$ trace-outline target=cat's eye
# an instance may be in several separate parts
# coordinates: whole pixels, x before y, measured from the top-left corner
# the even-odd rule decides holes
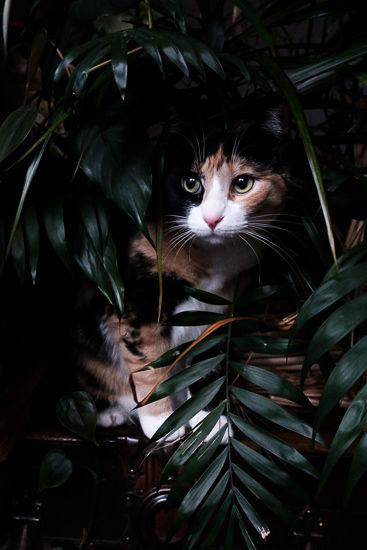
[[[238,176],[233,182],[233,188],[236,193],[242,194],[247,192],[251,190],[253,186],[255,181],[253,177],[245,175],[243,176]]]
[[[202,186],[201,181],[198,177],[192,176],[193,177],[184,178],[182,179],[182,183],[183,189],[189,193],[195,194],[200,192]]]

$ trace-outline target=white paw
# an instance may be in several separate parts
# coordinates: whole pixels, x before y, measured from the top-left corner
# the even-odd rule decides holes
[[[166,420],[171,415],[164,414],[153,416],[145,413],[139,410],[139,418],[143,432],[150,440],[156,432]],[[185,427],[183,426],[166,438],[167,437],[161,438],[167,441],[172,442],[184,436],[186,432]]]
[[[224,434],[221,443],[227,445],[229,437],[233,436],[233,430],[230,423],[225,415],[221,415],[218,421],[213,428],[210,433],[206,436],[205,441],[209,440],[212,436],[216,434],[223,426],[227,424],[227,429]],[[205,411],[201,411],[195,415],[190,421],[190,427],[194,428],[202,421],[207,417],[209,413]]]
[[[126,410],[122,407],[118,405],[111,407],[102,412],[98,414],[97,421],[98,425],[106,428],[111,427],[118,426],[125,423],[127,421],[127,417]]]

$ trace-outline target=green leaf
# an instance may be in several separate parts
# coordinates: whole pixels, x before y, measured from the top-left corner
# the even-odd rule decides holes
[[[124,288],[117,264],[117,253],[115,245],[109,230],[109,206],[105,198],[99,193],[81,190],[79,195],[80,223],[74,229],[72,248],[73,257],[90,280],[96,283],[98,287],[106,297],[116,308],[118,316],[122,316],[124,304]]]
[[[224,382],[225,378],[221,377],[204,388],[197,393],[170,415],[167,419],[154,434],[151,441],[156,441],[170,435],[184,425],[200,411],[204,409],[218,392]]]
[[[82,155],[80,164],[81,168],[90,180],[97,184],[107,198],[111,200],[131,217],[148,239],[150,238],[145,221],[145,213],[151,194],[151,188],[152,180],[150,164],[152,153],[151,143],[144,131],[139,132],[132,114],[134,108],[129,101],[122,102],[119,96],[117,101],[111,101],[105,104],[98,116],[91,121],[89,114],[84,113],[78,128],[75,128],[72,138],[72,143],[78,155]]]
[[[221,334],[211,334],[196,345],[185,355],[185,358],[188,359],[205,352],[219,345],[226,337],[225,335]],[[189,341],[174,348],[163,354],[156,360],[150,363],[150,367],[157,368],[169,365],[173,363],[181,353],[182,353],[195,341]]]
[[[313,434],[311,426],[290,411],[266,397],[262,395],[251,392],[247,390],[235,387],[231,387],[230,390],[233,395],[252,412],[253,412],[278,425],[308,438],[312,439]],[[323,438],[317,434],[315,439],[321,443],[324,443]]]
[[[26,261],[25,246],[23,229],[21,224],[18,224],[15,231],[13,238],[12,248],[11,249],[12,257],[15,269],[21,288],[24,286]]]
[[[178,448],[170,458],[165,466],[161,476],[159,484],[161,485],[167,481],[169,477],[173,476],[183,464],[189,460],[192,455],[196,453],[205,439],[217,423],[225,408],[225,403],[222,403],[208,414],[196,429],[182,442]],[[195,457],[194,461],[196,463],[202,451]]]
[[[203,311],[187,311],[176,314],[169,318],[165,323],[168,326],[203,326],[210,325],[223,320],[227,318],[227,316],[223,314],[219,313]]]
[[[184,286],[185,292],[190,296],[201,302],[212,305],[222,305],[224,306],[232,304],[230,301],[220,296],[213,294],[209,292],[198,289],[192,287]]]
[[[170,396],[179,391],[189,386],[202,378],[212,370],[224,359],[225,355],[222,355],[204,360],[185,368],[181,371],[166,380],[160,384],[148,402],[149,403],[165,397]]]
[[[252,448],[233,438],[230,438],[230,443],[243,459],[261,474],[297,499],[305,504],[309,504],[311,499],[310,495],[308,495],[301,485],[297,482],[286,472],[284,468],[279,467],[274,461],[270,460],[260,453],[252,449]]]
[[[269,34],[263,22],[259,16],[256,10],[250,2],[246,0],[235,0],[235,4],[240,8],[246,17],[247,20],[253,25],[257,32],[260,37],[262,38],[272,54],[275,58],[275,52],[271,36]]]
[[[265,285],[267,286],[258,287],[246,291],[240,296],[235,301],[236,306],[245,306],[259,301],[267,298],[286,287],[283,285]]]
[[[282,338],[270,336],[246,336],[241,337],[236,337],[231,340],[233,344],[249,352],[268,354],[278,354],[301,353],[305,353],[306,345],[300,342],[291,341],[286,338]]]
[[[12,227],[6,254],[7,256],[13,243],[13,239],[19,222],[24,205],[26,197],[40,162],[50,137],[49,135],[45,139],[40,149],[31,162],[27,170],[24,185],[22,191],[21,197],[19,202],[15,216],[14,222]]]
[[[351,348],[347,352],[339,361],[326,382],[325,386],[321,395],[314,422],[314,430],[317,431],[327,415],[347,393],[352,386],[363,374],[367,368],[367,336],[365,336],[360,340]]]
[[[111,64],[114,77],[117,86],[121,96],[122,100],[124,100],[126,91],[128,70],[126,45],[124,38],[123,33],[119,33],[112,39],[111,50]]]
[[[221,444],[224,435],[227,428],[224,426],[219,430],[207,441],[199,448],[192,459],[186,463],[186,466],[174,482],[167,500],[167,505],[171,506],[181,502],[183,496],[212,460]]]
[[[236,499],[240,506],[243,512],[248,518],[257,532],[259,533],[261,537],[265,540],[268,535],[270,534],[270,530],[266,523],[260,517],[253,507],[238,489],[235,486],[233,489]]]
[[[245,542],[247,545],[248,550],[258,550],[253,541],[248,531],[247,527],[243,518],[236,506],[234,510],[236,518]]]
[[[43,459],[40,470],[40,482],[39,484],[38,493],[45,489],[58,487],[68,480],[72,473],[73,468],[71,460],[65,458],[65,452],[61,450],[51,450]]]
[[[27,252],[33,284],[35,284],[36,278],[38,261],[40,252],[40,234],[37,214],[33,203],[29,201],[25,208],[24,215],[24,233]]]
[[[232,501],[232,497],[231,493],[228,493],[223,501],[220,506],[210,524],[205,537],[200,543],[200,550],[212,550],[214,545],[217,543],[219,535],[221,531],[223,524],[227,518],[229,510],[230,510]]]
[[[353,457],[348,476],[345,488],[344,501],[344,505],[347,506],[351,497],[351,495],[355,487],[361,478],[367,470],[367,432],[365,432],[360,440],[356,449],[354,452]]]
[[[357,288],[366,281],[367,267],[367,262],[349,267],[340,271],[327,280],[318,288],[313,292],[303,305],[300,310],[292,330],[292,334],[295,334],[307,321]]]
[[[112,38],[108,37],[108,41],[106,45],[106,38],[99,40],[95,47],[79,62],[73,72],[73,89],[78,100],[81,100],[85,84],[88,78],[90,69],[98,65],[110,52],[111,46],[110,42]]]
[[[339,459],[353,442],[365,428],[367,421],[367,384],[359,392],[347,409],[336,433],[333,441],[322,472],[318,493],[320,493],[330,474],[336,463]]]
[[[60,259],[70,274],[73,274],[73,270],[66,240],[64,213],[64,197],[58,193],[54,193],[53,195],[46,197],[43,203],[43,214],[44,222],[47,234],[54,249]]]
[[[193,549],[197,541],[204,531],[205,527],[213,516],[216,510],[218,505],[222,499],[226,489],[230,475],[229,471],[226,471],[205,500],[195,516],[189,529],[185,536],[185,549],[189,550]]]
[[[293,528],[297,528],[303,531],[300,521],[293,514],[278,498],[273,495],[259,483],[241,469],[235,464],[233,464],[233,470],[239,479],[249,491],[255,495],[262,503],[285,522]]]
[[[291,464],[297,468],[304,471],[313,477],[319,479],[319,474],[313,465],[295,449],[286,443],[261,428],[250,422],[230,413],[230,420],[248,437],[259,445],[286,462]]]
[[[303,392],[289,381],[272,372],[262,369],[262,368],[230,361],[230,364],[232,368],[247,380],[272,393],[297,404],[306,409],[313,410],[313,406]]]
[[[33,105],[29,106],[21,106],[8,116],[0,127],[0,163],[7,157],[20,145],[30,132],[35,124],[38,113],[37,108]]]
[[[189,518],[195,514],[201,503],[212,488],[216,487],[216,481],[222,470],[228,455],[228,450],[225,448],[221,453],[210,465],[199,478],[182,501],[176,513],[170,528],[169,533],[175,533],[186,523]]]
[[[289,103],[297,123],[298,128],[304,145],[305,150],[316,187],[321,208],[326,226],[329,244],[333,258],[336,264],[335,243],[331,223],[330,215],[318,160],[306,119],[299,97],[292,82],[287,75],[274,60],[270,58],[262,52],[257,51],[252,53],[252,57],[272,75],[277,85],[284,94]]]
[[[67,429],[80,436],[89,440],[97,445],[94,434],[97,422],[97,414],[95,405],[92,399],[87,393],[80,391],[72,392],[72,396],[63,396],[59,401],[56,412],[59,420]]]
[[[313,337],[309,345],[303,364],[301,381],[304,381],[309,370],[317,361],[321,356],[348,334],[357,326],[367,318],[367,294],[358,297],[346,303],[329,315],[319,328]]]

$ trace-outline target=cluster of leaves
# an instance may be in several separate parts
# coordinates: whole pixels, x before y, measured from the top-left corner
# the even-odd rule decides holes
[[[365,295],[360,291],[365,280],[365,242],[338,257],[329,209],[338,232],[343,231],[350,218],[363,219],[366,210],[365,169],[353,165],[354,144],[365,144],[363,112],[353,105],[365,83],[366,39],[351,30],[362,9],[358,0],[308,3],[296,0],[263,3],[237,0],[229,15],[224,0],[198,1],[186,18],[181,1],[77,0],[59,5],[53,17],[47,12],[47,2],[35,1],[21,36],[11,26],[15,9],[8,0],[3,10],[4,71],[12,61],[12,46],[20,40],[33,39],[25,82],[25,103],[21,106],[3,100],[3,123],[0,129],[0,159],[3,177],[0,193],[0,273],[3,290],[16,275],[21,286],[37,285],[41,270],[47,269],[50,247],[61,266],[72,275],[75,264],[95,283],[121,315],[125,289],[119,272],[113,221],[116,209],[130,217],[149,239],[144,217],[151,194],[155,158],[161,142],[154,130],[161,121],[169,92],[176,89],[183,101],[206,94],[219,112],[250,98],[276,92],[288,100],[296,121],[295,130],[302,139],[315,186],[299,191],[313,206],[313,211],[322,210],[330,251],[319,253],[325,272],[300,310],[292,335],[305,326],[311,337],[302,373],[303,383],[313,363],[319,361],[327,380],[312,427],[269,399],[231,385],[231,372],[312,412],[312,407],[299,388],[254,366],[229,362],[229,347],[232,342],[250,351],[285,354],[300,347],[296,340],[247,335],[238,340],[232,337],[231,326],[242,322],[249,331],[270,330],[250,321],[189,313],[171,323],[213,324],[210,332],[185,353],[196,354],[226,341],[226,354],[198,362],[165,382],[150,399],[167,396],[198,380],[223,360],[226,365],[226,374],[193,397],[156,433],[155,441],[178,429],[217,394],[226,396],[183,443],[167,465],[161,483],[185,463],[185,467],[173,487],[171,502],[181,501],[172,531],[192,518],[186,547],[193,548],[205,524],[208,533],[200,539],[200,547],[208,548],[227,519],[227,545],[230,549],[233,526],[237,524],[249,548],[255,548],[251,528],[264,537],[269,530],[253,506],[257,498],[287,522],[291,521],[289,509],[255,477],[270,479],[276,486],[307,503],[311,500],[280,465],[281,460],[318,478],[314,469],[296,450],[274,437],[263,420],[313,439],[335,405],[359,379],[365,368]],[[367,421],[363,386],[351,404],[335,436],[321,478],[320,491],[335,464],[349,444],[361,434]],[[366,438],[362,437],[351,467],[345,500],[367,468],[364,450]],[[229,426],[225,425],[211,437],[211,431],[224,413],[235,430],[224,447],[220,444]],[[344,352],[335,369],[327,353],[337,343]],[[309,109],[318,109],[324,117],[312,127],[304,114]],[[324,239],[306,225],[316,250]],[[180,348],[163,357],[154,366],[166,365]],[[37,26],[44,18],[50,25],[50,36]],[[200,294],[197,298],[217,304],[218,297]],[[262,290],[245,300],[262,299],[269,290]],[[352,78],[358,92],[353,95],[346,84]],[[317,156],[321,156],[327,170],[320,172]],[[227,333],[212,334],[218,327],[227,327]],[[42,84],[36,86],[38,70],[42,70]],[[255,448],[242,444],[242,438],[255,443]],[[55,173],[60,165],[64,166],[61,176]],[[247,473],[244,463],[257,473]],[[242,414],[233,414],[232,403]],[[269,459],[259,449],[269,452]]]

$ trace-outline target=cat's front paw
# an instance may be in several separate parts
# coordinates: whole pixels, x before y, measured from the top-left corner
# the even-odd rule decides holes
[[[97,417],[97,425],[107,428],[118,426],[124,424],[127,420],[127,416],[126,411],[123,407],[116,405],[109,408],[99,413]]]
[[[218,421],[213,428],[209,434],[205,437],[204,441],[208,440],[220,430],[223,426],[227,425],[227,428],[224,434],[222,439],[221,444],[228,444],[229,437],[233,437],[233,431],[232,427],[230,423],[225,415],[221,415]],[[195,415],[190,421],[190,427],[194,428],[207,417],[209,413],[205,411],[201,411]]]
[[[166,414],[156,415],[155,416],[144,413],[140,411],[139,413],[139,417],[142,429],[145,434],[150,440],[156,432],[169,417],[170,415]],[[171,442],[175,441],[181,438],[185,435],[186,431],[185,427],[183,426],[166,438],[161,438],[165,440],[163,441]]]

